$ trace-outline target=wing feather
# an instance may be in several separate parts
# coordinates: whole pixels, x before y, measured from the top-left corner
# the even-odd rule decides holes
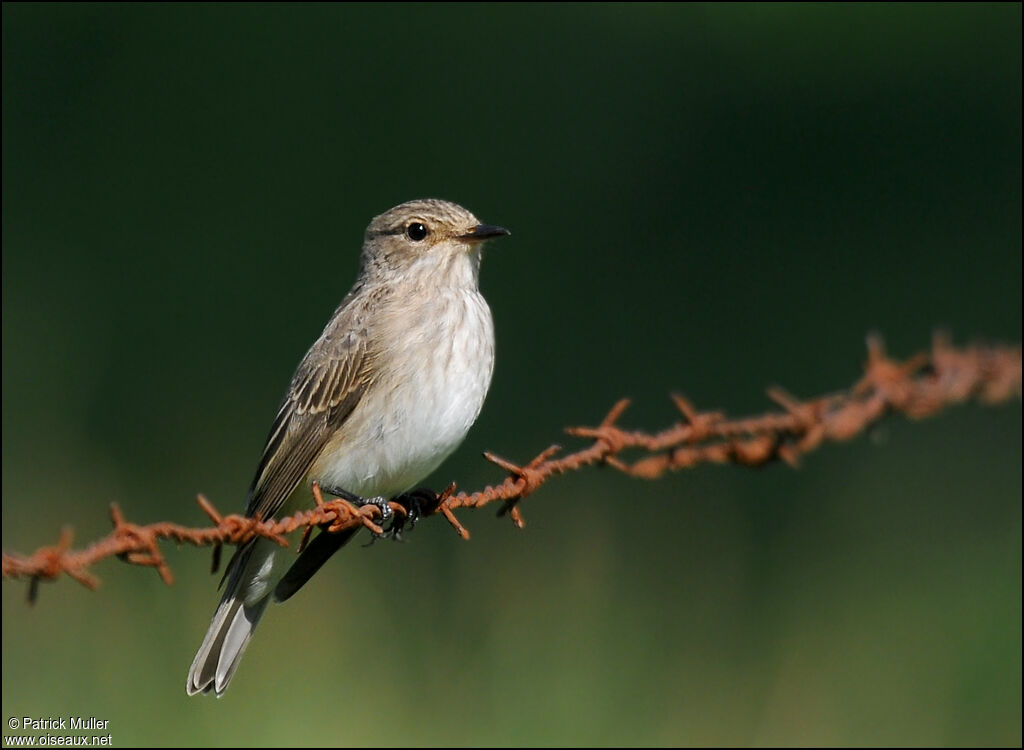
[[[354,304],[355,295],[350,294],[339,308],[331,322],[300,364],[271,429],[249,492],[246,515],[272,518],[303,479],[335,431],[342,426],[361,399],[370,381],[369,366],[372,356],[368,332],[362,324],[364,316],[363,306]]]

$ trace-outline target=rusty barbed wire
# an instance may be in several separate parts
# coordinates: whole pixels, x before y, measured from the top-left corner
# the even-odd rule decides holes
[[[683,396],[672,396],[682,419],[661,432],[651,433],[616,426],[630,401],[618,401],[597,427],[575,427],[565,430],[573,437],[589,440],[591,444],[565,455],[557,444],[547,448],[523,466],[487,452],[485,458],[509,473],[503,481],[472,493],[456,492],[454,483],[440,493],[421,490],[390,503],[399,518],[409,517],[407,506],[415,497],[420,515],[441,514],[465,540],[470,536],[453,511],[501,502],[500,515],[509,515],[518,527],[524,526],[518,503],[551,478],[589,466],[605,465],[634,478],[655,479],[668,472],[713,462],[757,466],[779,460],[796,467],[800,458],[825,442],[849,440],[891,412],[915,419],[926,418],[949,406],[971,400],[994,405],[1022,395],[1021,347],[985,346],[954,347],[944,335],[935,336],[930,352],[918,354],[902,362],[888,358],[880,337],[870,337],[864,374],[849,390],[802,401],[778,388],[769,388],[768,395],[782,410],[753,417],[729,420],[720,412],[700,412]],[[153,567],[167,584],[173,583],[172,573],[159,547],[160,540],[214,547],[214,570],[223,544],[240,544],[260,536],[287,547],[287,535],[303,528],[300,550],[314,527],[334,532],[365,526],[378,535],[384,530],[375,523],[381,511],[372,505],[358,507],[342,499],[325,500],[314,484],[316,507],[279,520],[220,514],[201,494],[198,503],[214,525],[197,529],[165,521],[142,526],[127,522],[116,503],[110,507],[113,532],[83,549],[71,550],[72,531],[63,529],[57,543],[26,556],[2,553],[3,579],[29,579],[29,600],[35,600],[39,581],[56,579],[63,573],[93,590],[100,583],[88,568],[102,559],[116,556],[131,564]],[[623,456],[630,450],[642,454],[630,463]]]

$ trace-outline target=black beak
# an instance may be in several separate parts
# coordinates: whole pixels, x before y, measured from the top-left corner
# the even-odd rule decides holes
[[[502,227],[493,225],[482,224],[475,227],[465,234],[461,235],[460,239],[471,241],[482,241],[501,236],[507,236],[511,234],[510,231]]]

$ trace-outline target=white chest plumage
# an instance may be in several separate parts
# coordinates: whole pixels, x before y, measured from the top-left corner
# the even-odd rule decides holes
[[[309,481],[318,481],[325,486],[340,487],[364,497],[392,497],[415,487],[458,447],[481,410],[494,366],[494,335],[491,314],[484,298],[477,290],[456,289],[430,298],[431,314],[401,316],[404,329],[386,331],[393,348],[377,361],[378,378],[310,472]]]

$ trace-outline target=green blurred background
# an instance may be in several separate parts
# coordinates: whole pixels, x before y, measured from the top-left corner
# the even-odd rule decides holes
[[[514,234],[489,248],[481,276],[500,340],[489,401],[462,448],[429,483],[475,489],[502,478],[479,451],[525,461],[573,424],[594,424],[620,396],[636,399],[623,424],[654,429],[671,423],[670,390],[737,415],[769,408],[762,389],[775,382],[805,397],[841,387],[858,377],[866,332],[880,331],[898,356],[923,348],[940,325],[959,339],[1021,340],[1021,5],[957,6],[288,6],[3,5],[3,549],[28,552],[73,524],[80,543],[107,532],[106,505],[116,499],[134,521],[204,522],[192,498],[201,490],[224,510],[237,510],[290,373],[354,278],[363,228],[372,216],[411,197],[447,197]],[[97,594],[66,580],[42,588],[38,606],[25,608],[23,584],[3,584],[3,713],[7,716],[99,716],[118,745],[1021,744],[1021,405],[996,408],[962,407],[922,423],[893,419],[870,436],[811,455],[801,470],[705,467],[647,484],[595,469],[555,481],[524,503],[524,532],[486,510],[461,514],[474,538],[462,543],[442,520],[423,522],[407,543],[345,549],[295,601],[269,612],[225,699],[186,699],[184,677],[217,600],[207,551],[167,548],[178,582],[167,589],[152,572],[104,562]]]

